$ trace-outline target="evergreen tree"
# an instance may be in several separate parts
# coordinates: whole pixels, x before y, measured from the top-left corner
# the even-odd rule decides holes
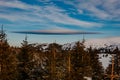
[[[64,63],[64,58],[63,60],[64,57],[63,56],[61,47],[63,47],[61,45],[54,43],[53,44],[49,44],[49,46],[47,50],[49,51],[47,52],[49,56],[48,57],[49,62],[48,63],[48,68],[50,69],[48,69],[50,73],[50,77],[49,80],[61,80],[62,79],[63,80],[65,76]]]
[[[36,78],[38,80],[50,80],[48,79],[49,77],[48,73],[49,75],[48,68],[48,64],[49,60],[48,62],[48,56],[47,58],[48,55],[43,48],[44,46],[44,44],[39,44],[41,45],[36,45],[35,48],[34,55],[33,60],[34,58],[34,66],[32,72],[32,76],[33,74],[35,79]]]
[[[30,76],[31,72],[31,71],[33,67],[33,60],[32,62],[33,58],[33,50],[32,52],[33,48],[29,43],[28,45],[27,36],[24,41],[23,39],[22,47],[20,48],[20,52],[19,52],[17,57],[19,62],[18,65],[18,71],[19,73],[18,80],[24,80],[31,79],[31,74]]]
[[[53,45],[55,46],[56,60],[56,80],[66,80],[65,75],[66,77],[66,62],[68,61],[65,61],[65,54],[63,50],[62,51],[62,46],[58,44],[55,44],[57,45]]]
[[[117,46],[115,50],[114,48],[113,54],[115,54],[115,74],[119,75],[120,77],[120,51],[118,47]]]
[[[9,45],[7,41],[5,32],[3,30],[3,26],[2,29],[0,32],[0,80],[16,80],[17,74],[16,68],[17,64],[16,62],[16,58],[15,54],[13,54]]]
[[[86,66],[88,66],[89,63],[86,62],[87,57],[84,56],[88,54],[87,53],[84,49],[84,47],[83,43],[78,42],[77,41],[76,46],[75,45],[72,51],[71,58],[71,64],[72,68],[71,66],[71,72],[72,80],[84,80],[84,75],[85,71],[84,70]]]
[[[102,64],[99,60],[99,57],[98,53],[99,55],[99,50],[95,49],[91,49],[93,48],[91,46],[88,50],[88,51],[90,55],[90,61],[92,69],[92,80],[102,80],[103,78],[104,72],[104,68],[103,70]]]
[[[107,53],[112,55],[112,57],[110,63],[106,70],[106,73],[107,77],[105,77],[110,79],[111,78],[110,75],[113,75],[114,76],[114,80],[120,79],[120,49],[119,51],[118,47],[117,47],[114,49],[109,53]]]

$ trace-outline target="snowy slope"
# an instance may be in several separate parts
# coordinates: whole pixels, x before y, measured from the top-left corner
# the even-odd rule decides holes
[[[85,41],[85,45],[87,48],[91,46],[94,48],[98,48],[110,46],[112,45],[112,46],[116,47],[117,46],[120,50],[120,37],[110,37],[112,38],[107,38],[97,39],[93,39],[87,40]],[[64,49],[69,48],[73,48],[73,45],[74,47],[76,42],[73,42],[71,43],[64,44],[62,48]]]
[[[104,47],[110,46],[111,45],[115,47],[116,46],[118,46],[120,49],[120,37],[110,37],[108,38],[96,39],[86,40],[85,45],[87,47],[91,46],[95,48]]]
[[[111,38],[107,38],[99,39],[95,39],[87,40],[85,43],[86,48],[87,47],[91,46],[95,48],[106,47],[112,45],[113,49],[114,48],[117,46],[120,50],[120,37],[113,37]],[[101,54],[99,55],[100,59],[99,59],[101,63],[102,61],[102,64],[104,68],[105,70],[106,68],[110,62],[111,58],[111,55],[106,56],[108,57],[103,57],[103,54]]]
[[[94,39],[86,40],[85,43],[84,43],[87,48],[89,48],[91,46],[94,48],[98,48],[110,46],[112,45],[113,48],[116,48],[116,45],[120,50],[120,37],[112,37],[110,38],[106,38],[98,39]],[[111,55],[108,55],[108,57],[103,57],[103,54],[99,54],[100,60],[99,58],[100,62],[102,62],[103,67],[106,68],[108,66],[110,59]],[[68,48],[72,49],[75,45],[76,42],[71,42],[73,43],[68,43],[63,45],[62,48],[63,49],[68,49]],[[44,49],[48,48],[49,44],[44,44],[42,45],[43,49]]]
[[[95,39],[87,40],[85,41],[85,45],[88,49],[91,45],[93,48],[99,48],[104,47],[102,48],[109,46],[113,45],[112,46],[112,48],[116,48],[116,45],[120,50],[120,37],[112,37],[110,38]],[[108,57],[103,57],[103,54],[99,54],[100,59],[99,59],[101,63],[102,61],[102,64],[104,68],[105,69],[108,65],[111,58],[111,55],[108,55]],[[70,43],[64,44],[62,48],[64,49],[69,48],[73,48],[73,45],[74,47],[76,42],[72,42],[74,43]]]
[[[102,62],[103,67],[105,70],[108,66],[108,65],[110,62],[112,56],[111,56],[109,53],[107,57],[103,57],[104,54],[99,54],[100,59],[99,57],[100,62]]]

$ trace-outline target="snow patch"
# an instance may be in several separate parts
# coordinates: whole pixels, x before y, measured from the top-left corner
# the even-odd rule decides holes
[[[111,55],[110,54],[104,55],[106,54],[99,54],[100,59],[99,59],[101,63],[102,61],[103,68],[106,69],[107,68],[109,63],[110,63],[111,57]]]
[[[90,77],[84,77],[84,79],[88,80],[92,80],[92,78]]]

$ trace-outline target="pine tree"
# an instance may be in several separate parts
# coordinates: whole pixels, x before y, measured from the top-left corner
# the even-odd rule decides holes
[[[49,54],[50,66],[50,79],[55,80],[56,80],[56,53],[55,44],[50,44],[48,50],[49,48]]]
[[[23,39],[22,47],[20,48],[20,52],[19,52],[17,57],[19,62],[18,64],[18,68],[17,68],[19,73],[18,78],[18,80],[24,80],[31,79],[31,74],[30,76],[31,72],[31,71],[33,67],[33,60],[32,62],[33,58],[33,51],[32,53],[33,48],[29,43],[28,45],[27,36],[24,41]]]
[[[100,50],[94,49],[93,50],[91,46],[88,50],[88,51],[90,55],[90,61],[92,69],[92,80],[102,80],[103,78],[104,72],[104,68],[103,70],[102,64],[99,60],[99,55],[98,57],[99,51]]]
[[[47,50],[49,51],[47,51],[48,57],[48,61],[49,59],[48,66],[48,71],[50,76],[49,80],[64,80],[65,76],[65,63],[62,51],[61,47],[62,49],[62,46],[61,45],[54,43],[50,44],[49,45],[49,46]]]
[[[65,61],[65,54],[62,49],[62,46],[58,44],[53,45],[55,46],[56,60],[56,79],[59,80],[65,80],[66,72],[66,62],[68,61]]]
[[[86,57],[87,53],[84,49],[84,47],[83,43],[77,42],[75,47],[73,48],[71,56],[71,72],[72,80],[84,80],[84,76],[85,72],[84,70],[87,65],[88,67],[88,64],[85,60],[88,58]]]
[[[118,47],[116,47],[113,52],[114,55],[115,53],[115,70],[116,74],[120,76],[120,51]]]
[[[17,65],[16,60],[16,56],[13,52],[12,54],[12,51],[7,41],[5,31],[4,33],[3,26],[0,32],[0,80],[16,80],[17,74],[16,67]]]
[[[49,60],[48,59],[48,55],[43,48],[44,46],[44,44],[39,44],[41,45],[37,45],[34,47],[35,49],[33,57],[34,56],[33,58],[34,62],[34,66],[32,71],[32,75],[33,75],[35,79],[40,80],[49,80],[48,77],[49,79],[49,75],[48,64]]]
[[[107,54],[111,54],[112,56],[110,63],[106,70],[106,78],[110,78],[109,79],[113,77],[111,76],[112,74],[114,78],[113,79],[113,80],[120,79],[120,51],[117,46],[114,50],[110,51],[111,52]]]

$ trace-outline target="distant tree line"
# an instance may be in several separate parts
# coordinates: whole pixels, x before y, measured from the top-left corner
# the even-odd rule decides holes
[[[23,45],[20,47],[14,47],[10,46],[6,38],[6,34],[2,31],[1,30],[0,37],[0,80],[87,80],[83,77],[91,77],[92,79],[93,80],[109,80],[111,79],[104,75],[106,74],[111,74],[111,63],[105,71],[104,69],[101,62],[99,60],[99,56],[101,49],[97,49],[90,47],[85,49],[84,42],[76,42],[76,45],[72,48],[67,48],[63,49],[62,47],[63,46],[56,43],[53,43],[49,44],[47,48],[44,48],[44,44],[29,44],[26,37],[21,44]],[[115,72],[113,73],[120,75],[120,50],[117,48],[111,51],[106,51],[105,55],[110,54],[116,54],[115,59]],[[108,49],[104,49],[102,50],[106,50]]]

